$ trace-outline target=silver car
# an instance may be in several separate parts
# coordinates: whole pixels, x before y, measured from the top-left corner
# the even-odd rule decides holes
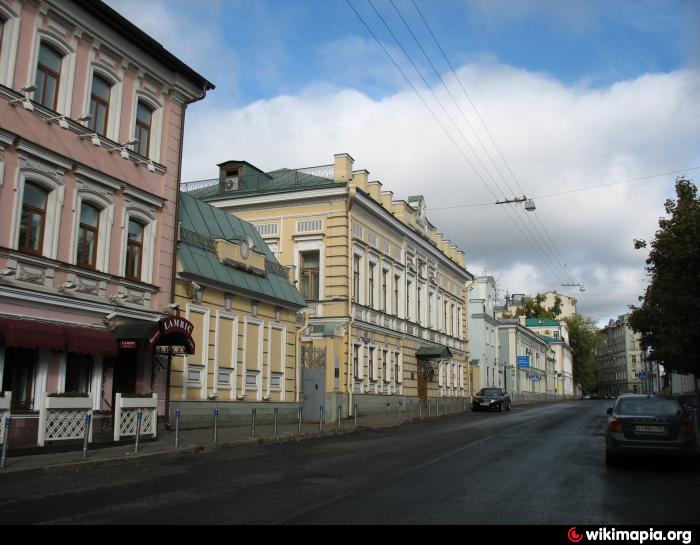
[[[697,446],[692,421],[676,399],[650,395],[625,394],[618,397],[613,407],[607,410],[608,422],[606,433],[606,464],[611,465],[615,464],[621,456],[630,454],[661,454],[678,455],[686,458],[693,464],[697,459]]]

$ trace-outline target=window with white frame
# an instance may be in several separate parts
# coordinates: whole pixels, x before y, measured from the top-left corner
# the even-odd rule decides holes
[[[36,88],[33,94],[33,100],[47,108],[66,115],[70,114],[75,66],[75,52],[64,40],[55,33],[39,28],[34,53],[34,84]]]
[[[123,242],[122,261],[120,269],[125,278],[151,284],[153,276],[155,241],[157,226],[155,216],[141,208],[129,208],[125,210],[122,227],[123,231]]]
[[[76,194],[75,212],[75,222],[73,252],[71,261],[81,267],[106,272],[108,271],[109,251],[113,218],[113,206],[109,200],[95,191],[78,190]]]
[[[186,310],[186,318],[193,324],[193,330],[192,335],[195,345],[195,353],[186,356],[184,369],[185,375],[185,383],[182,394],[184,399],[189,399],[188,393],[192,389],[199,389],[197,399],[206,399],[206,393],[209,355],[210,308],[188,304]]]
[[[363,369],[361,364],[363,352],[361,343],[354,343],[353,346],[353,376],[357,379],[363,378]]]
[[[369,380],[373,382],[377,380],[377,372],[376,365],[377,367],[376,351],[375,347],[370,346],[368,352],[368,374]]]
[[[0,2],[0,84],[4,85],[8,87],[12,87],[19,34],[19,15],[9,7]]]
[[[138,141],[133,148],[135,152],[156,162],[160,161],[160,152],[162,133],[163,108],[153,97],[139,90],[132,118],[133,135]]]
[[[217,368],[216,387],[225,390],[236,391],[238,342],[238,315],[229,312],[217,311],[216,345],[216,358]]]
[[[269,330],[268,367],[270,375],[268,385],[268,396],[272,390],[280,393],[280,399],[284,401],[284,384],[285,370],[286,348],[286,328],[277,324],[269,324]]]
[[[58,178],[33,169],[26,169],[19,172],[17,217],[14,223],[15,233],[15,248],[24,252],[56,259],[58,247],[58,237],[60,230],[60,211],[63,204],[64,194],[64,186]]]
[[[242,394],[247,396],[247,392],[254,391],[257,400],[260,400],[262,392],[262,384],[261,379],[263,356],[263,322],[257,319],[246,317],[244,321],[244,342],[243,365],[244,382]]]

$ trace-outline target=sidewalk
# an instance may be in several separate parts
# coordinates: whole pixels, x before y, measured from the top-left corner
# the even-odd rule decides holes
[[[256,425],[255,438],[251,438],[251,425],[221,427],[217,428],[217,442],[214,446],[214,427],[180,431],[179,446],[175,447],[175,431],[160,431],[157,439],[142,438],[138,453],[134,452],[135,442],[133,438],[128,442],[107,447],[88,445],[87,460],[83,460],[82,444],[75,444],[75,450],[60,452],[29,454],[7,457],[4,469],[0,469],[0,482],[4,476],[79,471],[92,468],[142,462],[162,458],[172,458],[220,449],[240,447],[250,445],[276,443],[347,434],[362,430],[391,428],[410,422],[410,412],[402,411],[400,421],[398,411],[358,416],[356,428],[354,419],[342,419],[338,429],[338,422],[325,422],[321,431],[318,423],[304,423],[300,434],[297,424],[279,424],[275,438],[272,424]],[[426,413],[419,419],[418,411],[414,410],[413,421],[439,418],[433,413],[429,418]],[[448,415],[471,413],[468,407],[466,411],[448,412]],[[442,410],[439,417],[446,416]]]

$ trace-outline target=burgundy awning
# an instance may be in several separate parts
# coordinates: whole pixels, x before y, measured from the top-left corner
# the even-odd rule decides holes
[[[28,319],[20,319],[0,317],[0,332],[5,346],[11,347],[34,348],[43,348],[56,351],[64,351],[66,347],[66,341],[65,334],[59,325],[55,324]]]
[[[117,356],[117,342],[115,336],[110,331],[80,327],[64,327],[66,338],[66,351],[71,352],[103,356],[107,355],[112,356]]]

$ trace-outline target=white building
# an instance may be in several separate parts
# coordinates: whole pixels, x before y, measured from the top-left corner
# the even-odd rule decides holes
[[[504,387],[503,367],[498,365],[498,354],[499,346],[498,329],[499,323],[495,316],[496,283],[492,277],[479,277],[474,280],[468,289],[469,320],[468,329],[470,337],[470,374],[472,389],[472,394],[482,388],[489,386]]]
[[[504,372],[504,388],[509,391],[515,400],[530,400],[546,398],[547,390],[547,364],[548,356],[551,352],[546,340],[533,331],[520,324],[519,319],[500,321],[498,330],[499,336],[499,363]]]
[[[565,321],[559,321],[546,318],[534,318],[525,320],[526,327],[534,331],[545,339],[554,352],[556,381],[555,382],[555,392],[558,397],[570,397],[574,395],[573,367],[573,352],[569,342],[569,336],[568,327]]]

